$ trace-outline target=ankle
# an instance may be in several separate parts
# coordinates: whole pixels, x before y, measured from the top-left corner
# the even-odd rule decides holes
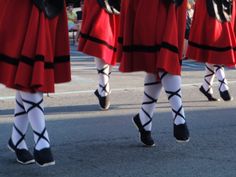
[[[45,148],[50,148],[50,144],[48,142],[41,140],[43,141],[39,141],[35,146],[35,149],[39,151],[40,150],[44,149]]]
[[[177,117],[174,121],[175,126],[176,125],[185,124],[185,122],[186,122],[184,118],[180,117]]]

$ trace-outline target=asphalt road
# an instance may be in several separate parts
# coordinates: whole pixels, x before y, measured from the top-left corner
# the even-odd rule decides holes
[[[57,94],[45,95],[45,105],[48,129],[56,162],[56,166],[41,168],[34,164],[26,166],[17,164],[14,155],[7,149],[6,145],[11,133],[14,104],[14,91],[5,88],[0,85],[0,177],[124,177],[236,177],[236,171],[236,81],[236,70],[227,70],[226,72],[232,94],[235,100],[230,102],[208,102],[198,90],[203,78],[203,65],[190,61],[184,62],[183,67],[182,91],[185,111],[191,135],[190,143],[182,144],[176,143],[173,134],[172,118],[166,95],[163,91],[158,101],[156,112],[153,118],[153,136],[157,146],[152,148],[145,148],[139,142],[138,133],[131,121],[132,117],[138,112],[142,98],[144,73],[140,72],[136,73],[124,74],[118,72],[118,66],[114,67],[111,77],[111,85],[112,89],[111,100],[112,105],[109,111],[101,111],[97,105],[97,101],[93,93],[97,86],[97,76],[92,57],[82,55],[72,50],[72,60],[73,82],[57,85]],[[29,128],[26,138],[31,150],[33,150],[33,143],[32,130]],[[219,97],[217,81],[215,79],[214,92],[215,96]]]

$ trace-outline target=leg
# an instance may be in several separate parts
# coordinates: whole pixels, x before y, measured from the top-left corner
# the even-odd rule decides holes
[[[219,89],[220,95],[224,101],[229,101],[233,100],[233,97],[230,96],[228,84],[225,74],[224,69],[224,67],[220,65],[214,65],[216,76],[220,84]]]
[[[35,161],[32,155],[29,151],[24,138],[25,138],[25,135],[28,129],[29,122],[28,119],[27,114],[24,108],[21,96],[20,95],[19,91],[17,91],[16,94],[16,100],[14,124],[11,137],[8,143],[8,148],[12,151],[16,153],[17,158],[17,162],[21,163],[22,164],[27,164],[34,163]]]
[[[182,105],[181,90],[180,85],[181,87],[181,77],[178,75],[172,75],[168,73],[162,72],[160,72],[159,75],[161,79],[162,84],[168,96],[168,99],[170,103],[172,110],[173,119],[174,123],[174,135],[178,142],[185,142],[189,141],[189,133],[185,119],[185,115],[184,110]]]
[[[185,59],[187,59],[186,54],[188,46],[188,40],[186,39],[184,39],[184,45],[183,50],[183,54],[182,58]]]
[[[202,85],[199,89],[201,93],[202,93],[206,96],[209,101],[220,101],[220,100],[214,97],[213,96],[213,91],[212,87],[213,83],[215,77],[214,66],[211,64],[206,63],[205,66],[205,73],[204,80]]]
[[[155,145],[153,140],[151,136],[152,120],[153,115],[158,97],[159,97],[162,87],[161,83],[157,80],[157,75],[155,74],[151,74],[147,73],[145,78],[144,85],[144,93],[142,106],[139,112],[133,119],[133,120],[135,124],[138,128],[140,133],[140,138],[143,143],[148,146],[153,146]]]
[[[105,63],[104,62],[104,61],[98,58],[95,58],[95,61],[98,73],[98,78],[99,86],[97,90],[95,91],[95,95],[96,95],[99,101],[99,104],[102,110],[106,110],[109,109],[110,103],[109,94],[110,96],[110,86],[109,82],[111,71],[111,66]]]
[[[34,134],[35,147],[34,150],[34,156],[36,161],[40,166],[44,166],[53,165],[55,164],[50,148],[49,139],[45,124],[45,120],[43,104],[43,93],[38,93],[40,92],[34,93],[20,92],[23,102],[26,111],[28,115],[29,121],[33,130]]]

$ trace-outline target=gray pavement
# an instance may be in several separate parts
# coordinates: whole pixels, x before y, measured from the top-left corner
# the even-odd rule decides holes
[[[83,55],[73,50],[72,55],[73,82],[66,84],[57,85],[57,94],[50,94],[49,98],[45,95],[45,103],[47,118],[47,126],[50,136],[53,151],[56,161],[56,166],[41,168],[36,165],[23,166],[15,163],[15,156],[5,146],[11,133],[12,119],[14,104],[14,91],[5,88],[0,85],[0,177],[99,177],[220,177],[236,177],[236,171],[236,101],[226,102],[207,102],[198,90],[203,78],[203,65],[190,61],[183,62],[183,85],[182,89],[184,105],[187,119],[191,133],[190,143],[182,144],[177,143],[173,137],[172,117],[166,95],[162,91],[153,120],[153,136],[157,146],[152,148],[145,148],[139,143],[138,134],[131,121],[133,115],[138,112],[142,98],[144,73],[140,72],[123,74],[118,71],[118,66],[114,67],[114,71],[111,76],[111,85],[112,89],[111,98],[112,105],[110,111],[100,111],[93,93],[97,85],[97,76],[92,57]],[[236,98],[236,70],[226,70],[232,95]],[[26,138],[31,150],[33,149],[32,130],[29,128]],[[219,98],[216,80],[213,93]]]

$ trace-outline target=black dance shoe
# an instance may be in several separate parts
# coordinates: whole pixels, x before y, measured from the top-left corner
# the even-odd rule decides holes
[[[143,127],[141,123],[141,121],[138,113],[134,118],[133,116],[133,122],[138,129],[139,130],[140,138],[141,142],[146,146],[153,147],[151,146],[155,146],[154,140],[153,140],[151,135],[151,131],[146,131]]]
[[[189,135],[189,131],[186,123],[182,124],[176,125],[174,123],[174,137],[175,137],[177,142],[188,142],[190,139]]]
[[[38,150],[34,149],[34,157],[36,162],[39,166],[44,167],[48,166],[55,165],[55,162],[50,148],[45,148],[41,150]]]
[[[16,154],[16,161],[21,164],[26,165],[30,164],[35,163],[35,160],[33,156],[29,151],[30,150],[24,149],[18,149],[13,143],[11,138],[8,142],[8,146],[9,150],[10,150]]]
[[[105,96],[100,96],[99,92],[98,91],[97,89],[94,93],[97,97],[99,102],[99,105],[102,110],[108,110],[110,106],[110,100],[109,95]]]
[[[204,95],[207,97],[208,101],[220,101],[220,99],[213,97],[213,95],[206,91],[205,90],[202,85],[199,89],[202,94],[203,92],[203,96]]]
[[[225,101],[232,101],[233,100],[233,96],[232,98],[228,90],[226,90],[222,92],[220,91],[219,91],[221,98]]]

